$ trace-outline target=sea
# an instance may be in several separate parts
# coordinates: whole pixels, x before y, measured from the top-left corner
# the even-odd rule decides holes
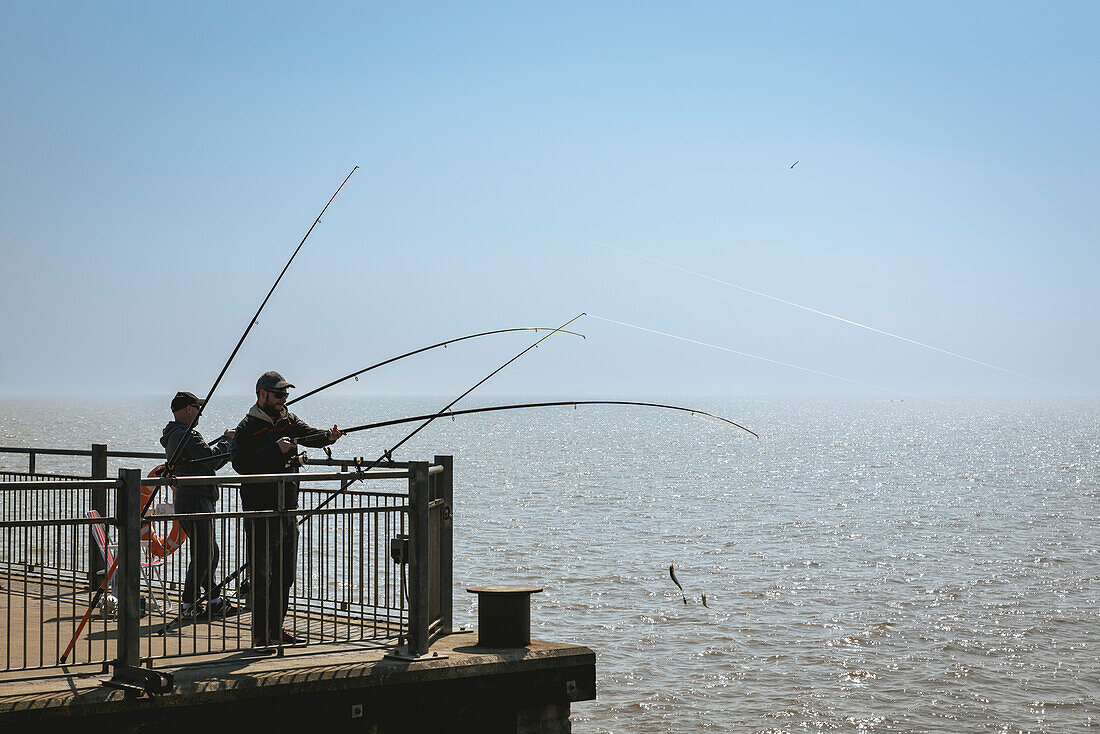
[[[455,622],[476,626],[475,598],[466,587],[495,583],[535,584],[545,589],[532,599],[532,631],[535,638],[585,645],[597,653],[597,700],[572,705],[574,732],[830,731],[1071,732],[1100,726],[1100,402],[1094,400],[893,400],[669,397],[662,400],[723,415],[757,432],[759,440],[720,422],[649,408],[580,406],[439,419],[396,452],[403,461],[455,456]],[[82,449],[101,441],[114,449],[159,450],[158,437],[169,416],[166,396],[99,399],[0,398],[0,444]],[[349,426],[440,409],[448,399],[337,397],[322,395],[291,408],[314,426]],[[375,458],[402,438],[412,425],[346,435],[333,449],[337,455]],[[213,400],[199,427],[209,439],[238,422],[251,401],[239,395]],[[521,399],[470,397],[457,407],[476,407]],[[0,464],[22,466],[23,459],[0,454]],[[684,594],[669,576],[673,565]]]

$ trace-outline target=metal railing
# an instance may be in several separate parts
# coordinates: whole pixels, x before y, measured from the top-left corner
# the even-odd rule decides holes
[[[433,638],[451,630],[451,516],[453,483],[451,456],[436,456],[433,462],[390,462],[360,475],[355,458],[308,461],[329,471],[279,475],[188,477],[171,480],[174,487],[215,483],[224,488],[215,512],[186,514],[173,511],[139,518],[142,485],[167,493],[168,480],[143,477],[140,469],[119,469],[116,479],[81,477],[73,472],[46,474],[33,464],[35,455],[92,457],[92,474],[105,474],[107,457],[160,459],[162,455],[107,451],[103,445],[89,451],[0,448],[0,453],[26,453],[29,459],[27,472],[0,471],[0,644],[0,679],[47,673],[62,666],[60,658],[114,557],[119,569],[65,666],[116,665],[116,671],[162,660],[216,655],[252,647],[250,608],[255,593],[248,570],[234,577],[247,560],[246,523],[295,522],[299,529],[286,621],[304,646],[354,643],[399,647],[408,655],[424,654]],[[166,552],[175,525],[207,522],[221,558],[206,562],[214,583],[225,582],[221,596],[236,607],[237,614],[189,619],[181,617],[185,575],[192,554],[190,538],[176,552]],[[248,483],[293,481],[299,485],[301,507],[259,512],[243,512],[235,488]],[[396,483],[392,489],[379,488],[380,482]],[[275,641],[281,655],[284,641]]]

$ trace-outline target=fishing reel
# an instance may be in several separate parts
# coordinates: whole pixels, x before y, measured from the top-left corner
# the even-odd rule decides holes
[[[309,457],[305,451],[301,451],[296,453],[290,453],[286,454],[285,464],[285,468],[289,469],[304,466],[307,462]]]
[[[308,454],[303,450],[292,455],[288,454],[287,459],[286,467],[289,468],[296,465],[300,467],[306,465],[309,460]],[[324,452],[328,459],[332,459],[332,451],[327,447],[322,447],[322,451]]]
[[[114,614],[117,612],[119,605],[119,599],[113,594],[109,593],[104,595],[100,602],[100,611],[103,616],[109,616]]]

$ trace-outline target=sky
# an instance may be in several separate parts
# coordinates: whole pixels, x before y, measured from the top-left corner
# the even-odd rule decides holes
[[[359,166],[303,247],[228,370],[219,391],[247,396],[260,372],[275,368],[303,390],[402,352],[472,332],[521,326],[558,326],[583,311],[593,315],[573,323],[586,339],[556,334],[479,389],[488,396],[841,396],[872,399],[945,396],[1094,397],[1100,392],[1100,316],[1098,235],[1100,7],[1092,3],[345,3],[9,3],[0,33],[0,396],[173,394],[179,388],[205,395],[282,267],[344,176]],[[524,333],[477,339],[396,363],[333,391],[334,395],[458,395],[538,337]],[[791,303],[881,330],[863,329]]]

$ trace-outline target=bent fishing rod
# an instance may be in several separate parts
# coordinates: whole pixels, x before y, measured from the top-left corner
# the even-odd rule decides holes
[[[610,405],[639,406],[685,412],[695,416],[704,416],[730,425],[758,439],[759,435],[753,431],[727,418],[702,410],[676,405],[637,401],[605,400],[577,400],[575,401],[556,401],[501,405],[450,411],[443,413],[443,417],[451,417],[508,410],[535,408],[558,407],[589,405]],[[440,417],[438,413],[421,415],[371,423],[342,429],[342,433],[350,433],[419,421],[429,417]],[[323,432],[301,437],[297,440],[311,439],[323,436]]]
[[[540,343],[556,333],[560,332],[575,321],[587,314],[582,312],[536,341],[498,367],[434,414],[430,414],[420,417],[414,420],[424,419],[424,422],[403,438],[391,448],[383,452],[381,456],[365,468],[360,468],[357,472],[339,492],[332,493],[328,498],[314,509],[319,511],[354,482],[364,477],[368,471],[391,457],[393,452],[410,440],[439,417],[447,414],[454,405],[532,349],[537,348]]]
[[[513,328],[500,329],[476,333],[444,341],[401,354],[344,376],[323,385],[299,396],[287,402],[288,406],[352,378],[358,380],[358,376],[372,370],[402,359],[434,349],[467,340],[502,333],[525,331],[555,331],[586,338],[583,334],[563,329],[554,330],[553,327],[517,327]]]
[[[462,341],[485,336],[503,333],[525,331],[554,331],[553,327],[516,327],[482,332],[448,340],[414,350],[372,365],[349,374],[325,384],[287,402],[287,406],[323,391],[349,379],[355,378],[358,382],[358,376],[375,369],[397,361],[426,351]],[[228,457],[230,453],[222,453],[199,459],[183,460],[190,465],[219,461]],[[585,335],[559,328],[558,333],[574,335],[584,339]],[[317,435],[308,438],[320,437],[321,433]],[[296,442],[300,439],[290,439]]]
[[[582,312],[557,328],[553,329],[491,372],[436,413],[412,419],[425,421],[366,467],[357,467],[357,471],[349,475],[349,480],[341,489],[331,494],[308,514],[297,522],[302,526],[312,517],[312,513],[322,509],[356,481],[366,477],[369,471],[391,457],[393,452],[412,438],[438,418],[447,414],[454,405],[501,371],[554,334],[564,331],[566,327],[586,314]],[[248,566],[247,561],[212,588],[199,594],[195,604],[217,597],[225,586],[243,573]],[[157,633],[161,635],[165,634],[172,623],[165,623]]]
[[[226,361],[186,431],[183,438],[169,457],[165,465],[164,476],[172,476],[183,449],[208,402],[213,395],[251,330],[258,322],[258,318],[285,274],[314,229],[342,188],[359,167],[355,165],[322,209],[279,274]],[[117,569],[119,560],[117,557],[107,571],[88,608],[60,660],[63,665],[75,645],[78,638],[88,622],[93,611],[102,598]],[[140,517],[144,517],[149,508],[155,502],[159,489],[159,485],[154,487],[149,498],[141,508]]]

